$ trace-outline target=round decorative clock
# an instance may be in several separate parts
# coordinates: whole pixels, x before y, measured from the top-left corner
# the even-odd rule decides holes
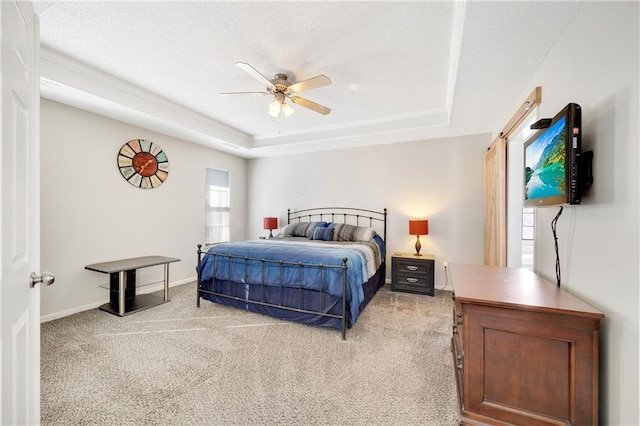
[[[118,166],[121,174],[131,185],[145,189],[149,189],[157,187],[163,183],[168,176],[169,170],[169,163],[166,155],[162,149],[156,144],[150,141],[142,139],[135,139],[129,141],[122,146],[118,154]]]

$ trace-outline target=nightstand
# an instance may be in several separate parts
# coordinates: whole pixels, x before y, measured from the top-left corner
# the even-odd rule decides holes
[[[434,296],[434,255],[429,255],[415,256],[414,254],[406,253],[394,253],[392,256],[392,290],[422,294]]]

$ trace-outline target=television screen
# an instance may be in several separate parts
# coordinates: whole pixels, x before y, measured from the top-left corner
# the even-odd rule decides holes
[[[566,173],[565,167],[566,163],[565,137],[566,131],[566,117],[562,117],[559,121],[552,125],[529,145],[525,148],[525,199],[537,199],[547,197],[564,196],[567,190],[565,177]]]
[[[580,194],[577,189],[577,158],[580,154],[580,107],[576,104],[570,104],[553,118],[548,128],[540,130],[531,137],[524,145],[524,205],[529,207],[564,204],[576,204],[580,202]]]

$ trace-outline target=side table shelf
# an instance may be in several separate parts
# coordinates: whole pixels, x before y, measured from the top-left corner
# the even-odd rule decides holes
[[[161,256],[147,256],[93,264],[85,266],[85,269],[108,274],[110,275],[109,289],[110,293],[110,302],[99,307],[99,309],[116,315],[123,316],[164,303],[169,301],[168,293],[169,275],[169,263],[177,262],[181,259]],[[136,295],[136,270],[147,267],[164,265],[164,292],[163,297],[150,294]]]

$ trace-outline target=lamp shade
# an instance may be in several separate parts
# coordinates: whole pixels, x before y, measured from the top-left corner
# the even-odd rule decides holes
[[[270,230],[277,229],[278,227],[278,218],[276,217],[264,217],[263,222],[263,229]]]
[[[419,219],[415,220],[409,220],[409,235],[428,235],[428,220]]]

